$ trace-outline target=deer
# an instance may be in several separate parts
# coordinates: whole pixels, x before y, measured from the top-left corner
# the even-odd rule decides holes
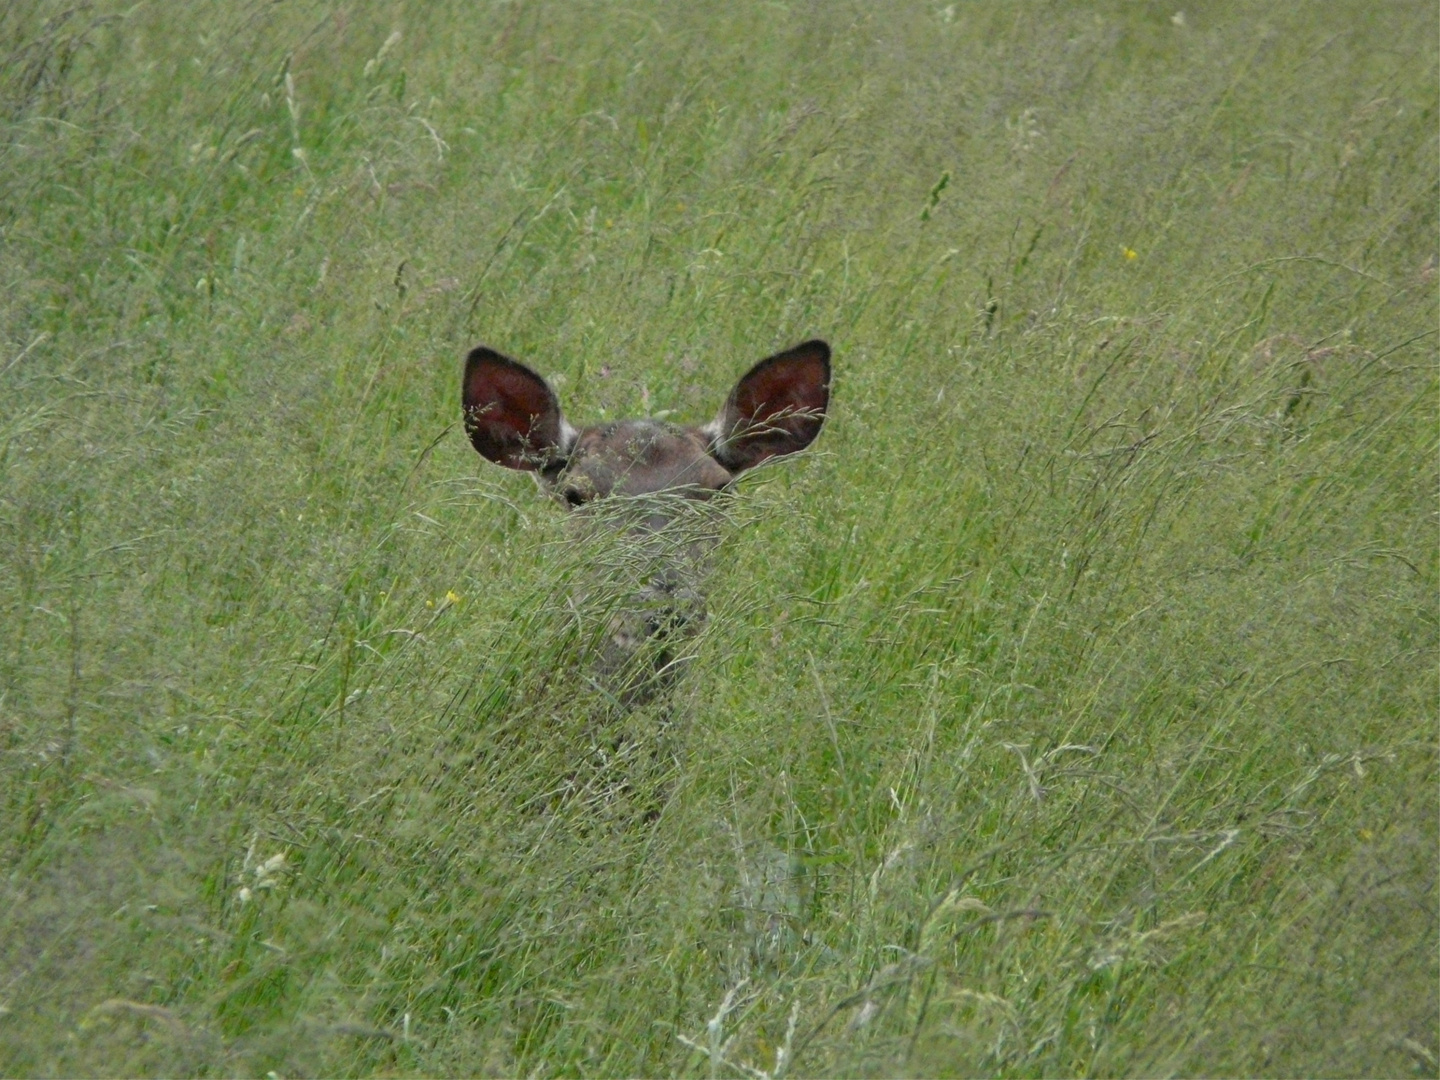
[[[534,370],[482,344],[466,357],[462,386],[463,423],[474,447],[489,463],[531,474],[570,514],[589,516],[631,536],[648,555],[631,599],[610,614],[599,666],[626,707],[642,705],[672,684],[681,666],[673,654],[674,643],[697,632],[706,618],[700,587],[705,553],[715,537],[671,539],[691,510],[732,489],[738,477],[772,459],[792,455],[809,447],[820,433],[828,409],[831,377],[830,348],[823,340],[810,340],[757,362],[737,381],[712,421],[699,426],[680,426],[659,418],[639,418],[575,428],[566,418],[554,389]],[[636,664],[637,655],[646,655],[650,663]]]

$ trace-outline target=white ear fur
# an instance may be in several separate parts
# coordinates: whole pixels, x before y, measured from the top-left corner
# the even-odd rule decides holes
[[[713,450],[724,433],[724,418],[723,414],[716,417],[698,429],[705,440],[707,447]]]
[[[560,456],[569,458],[579,434],[578,430],[571,425],[565,417],[562,410],[560,418],[560,436],[558,441]]]

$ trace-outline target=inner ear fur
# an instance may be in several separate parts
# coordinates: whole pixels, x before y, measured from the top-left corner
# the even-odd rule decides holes
[[[462,385],[462,404],[465,427],[476,450],[488,460],[512,469],[547,472],[564,462],[576,435],[563,416],[557,397],[545,380],[531,369],[483,345],[472,350],[467,357]]]
[[[711,454],[733,474],[752,468],[769,458],[797,452],[808,446],[819,435],[828,407],[830,380],[830,349],[824,341],[812,340],[759,362],[738,381],[717,418],[703,429],[711,441]]]

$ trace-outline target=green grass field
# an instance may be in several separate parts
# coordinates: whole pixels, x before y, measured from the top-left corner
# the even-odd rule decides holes
[[[1437,290],[1440,286],[1440,16],[1433,3],[785,3],[69,4],[34,1],[0,11],[0,1034],[0,1075],[1436,1075],[1440,1065]],[[483,341],[549,375],[577,421],[658,413],[704,422],[751,362],[814,335],[835,348],[833,409],[814,449],[748,477],[728,502],[695,660],[667,699],[624,710],[591,675],[594,621],[573,600],[624,552],[586,546],[528,478],[482,462],[458,424],[461,357]]]

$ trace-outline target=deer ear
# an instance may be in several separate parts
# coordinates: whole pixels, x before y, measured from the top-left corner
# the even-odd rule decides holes
[[[477,451],[491,462],[516,470],[549,472],[565,462],[577,433],[564,419],[556,395],[543,378],[525,366],[483,346],[472,350],[467,358],[462,386],[462,404],[465,427]]]
[[[830,375],[830,349],[824,341],[812,340],[757,363],[735,386],[717,418],[702,429],[710,441],[712,455],[734,474],[753,467],[771,457],[794,453],[807,447],[819,434],[828,406]]]

